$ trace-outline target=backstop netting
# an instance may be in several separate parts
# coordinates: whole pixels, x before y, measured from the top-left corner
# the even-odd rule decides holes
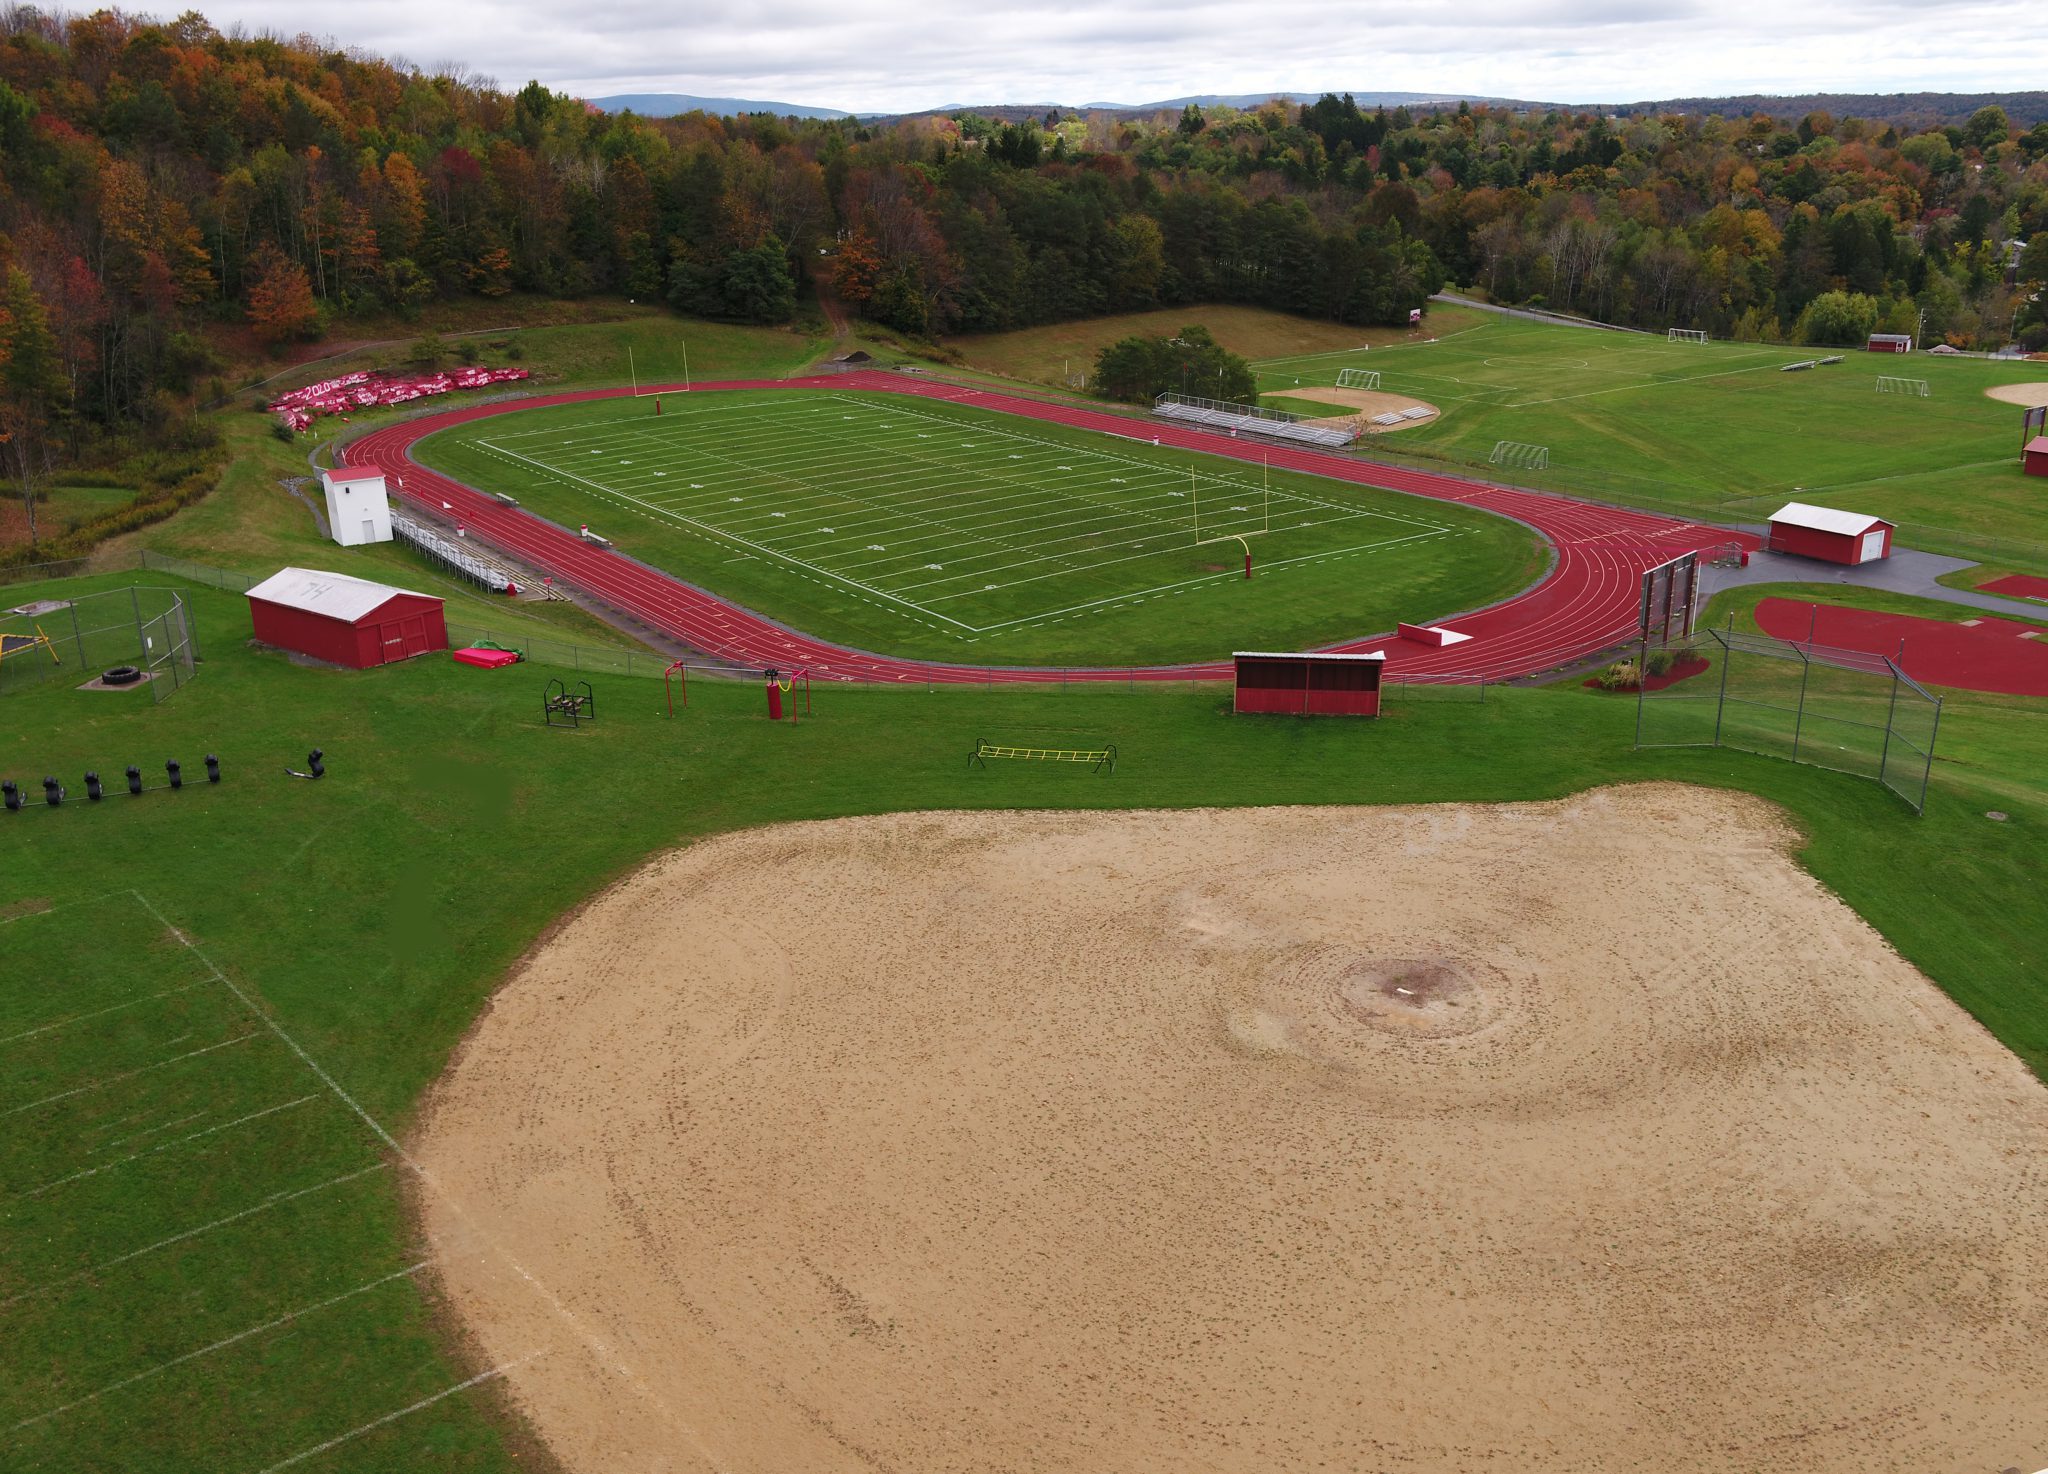
[[[1924,811],[1942,703],[1886,657],[1711,627],[1695,631],[1689,639],[1640,644],[1637,669],[1646,675],[1639,697],[1637,747],[1701,746],[1727,747],[1875,779],[1919,811]]]

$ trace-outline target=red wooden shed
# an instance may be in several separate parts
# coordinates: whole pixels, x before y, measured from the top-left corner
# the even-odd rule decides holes
[[[1866,351],[1899,354],[1906,354],[1912,351],[1913,339],[1911,334],[1881,333],[1871,333],[1867,338]]]
[[[1379,714],[1384,655],[1378,654],[1239,652],[1235,654],[1235,711],[1240,712],[1355,715],[1373,717]]]
[[[1770,518],[1768,547],[1772,552],[1798,555],[1846,565],[1856,565],[1889,557],[1895,525],[1870,515],[1793,502],[1783,507]]]
[[[368,668],[447,648],[448,640],[442,599],[333,572],[287,567],[248,591],[255,637],[268,644],[352,668]]]
[[[2029,475],[2048,476],[2048,435],[2037,435],[2027,442],[2023,450],[2023,464],[2025,473]]]

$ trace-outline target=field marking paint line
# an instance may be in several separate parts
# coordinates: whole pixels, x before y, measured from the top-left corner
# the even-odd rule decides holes
[[[689,525],[704,535],[719,537],[764,557],[774,558],[813,573],[853,587],[913,610],[918,614],[940,619],[960,629],[973,632],[973,627],[946,616],[836,575],[813,564],[779,553],[771,547],[679,513],[665,511],[655,504],[509,451],[501,451],[544,472],[579,482],[599,493],[630,502]]]
[[[179,1062],[247,1041],[255,1036],[254,1030],[225,1040],[110,1076],[31,1102],[0,1111],[0,1119],[100,1089]]]
[[[297,1041],[232,982],[200,947],[175,926],[139,890],[127,892],[177,940],[197,957],[221,984],[235,994],[375,1135],[391,1154],[466,1221],[472,1222],[463,1204],[397,1142]],[[478,1229],[478,1237],[567,1325],[602,1364],[622,1375],[637,1394],[683,1435],[702,1459],[721,1474],[729,1474],[728,1467],[711,1452],[693,1426],[685,1422],[605,1340],[584,1324],[573,1312],[509,1251]]]
[[[977,462],[967,474],[986,481],[1014,485],[1042,499],[1060,497],[1098,507],[1108,506],[1120,512],[1128,511],[1135,515],[1150,515],[1118,503],[1104,503],[1101,499],[1050,487],[1042,480],[1025,475],[1013,476]],[[710,455],[753,472],[831,496],[895,511],[896,503],[875,503],[845,490],[818,485],[787,472],[764,468],[756,463],[707,451]],[[956,477],[963,474],[957,464],[943,457],[903,449],[892,452],[895,459],[939,468],[946,475]],[[922,520],[968,537],[981,536],[972,530],[935,518],[922,518]],[[1097,453],[1085,450],[1077,452],[1068,449],[1065,453],[1090,455],[1101,459]],[[892,454],[876,445],[874,452],[878,458]],[[886,412],[883,406],[863,406],[872,412]],[[885,470],[877,470],[876,477],[886,475]]]
[[[203,977],[193,981],[146,996],[85,1013],[76,1015],[15,1034],[0,1039],[1,1046],[40,1034],[60,1029],[110,1013],[123,1010],[206,985],[212,979]]]
[[[385,1170],[385,1163],[379,1162],[315,1185],[274,1194],[247,1208],[103,1261],[0,1300],[0,1308],[38,1296],[181,1242],[198,1237],[215,1229],[265,1211],[272,1207]]]
[[[1501,406],[1510,410],[1548,405],[1621,392],[1666,388],[1688,383],[1760,373],[1779,366],[1771,362],[1748,367],[1674,378],[1649,380],[1620,386],[1546,398],[1520,401]]]
[[[664,420],[688,421],[718,414],[781,408],[771,401],[701,401],[689,407],[663,416]],[[611,417],[531,430],[505,432],[500,439],[519,439],[542,435],[560,437],[569,432],[603,426],[636,424],[651,419],[651,415],[611,416]],[[438,434],[461,429],[463,424],[459,423],[431,433]],[[574,405],[537,406],[538,410],[570,408]],[[491,444],[480,438],[469,443]],[[576,443],[566,439],[561,443]]]
[[[1135,469],[1150,475],[1177,475],[1193,468],[1205,486],[1229,487],[1237,491],[1264,494],[1266,484],[1198,467],[1192,468],[1119,454],[1092,447],[1083,447],[1079,453]],[[1391,512],[1372,511],[1325,500],[1299,490],[1289,490],[1277,493],[1310,504],[1318,504],[1349,515],[1369,515],[1431,528],[1437,525]],[[1282,467],[1282,475],[1319,481],[1427,501],[1439,498],[1415,498],[1412,494],[1370,482],[1350,482]],[[1199,456],[1204,464],[1215,463],[1244,467],[1248,476],[1250,461],[1224,460],[1219,454],[1192,447],[1162,447],[1178,454]],[[1004,429],[997,429],[987,432],[1021,442],[1057,450],[1072,451],[1074,446]],[[1068,426],[1078,433],[1114,439],[1129,439],[1148,446],[1146,438],[1117,431],[1098,430],[1091,427]],[[966,424],[950,417],[913,411],[897,411],[956,429]],[[851,400],[842,394],[840,400],[878,410],[890,407]]]
[[[16,1196],[27,1197],[37,1196],[69,1183],[94,1176],[196,1139],[215,1134],[264,1117],[305,1104],[320,1097],[317,1092],[257,1111],[228,1122],[201,1130],[117,1160],[77,1172],[34,1188],[24,1190]]]
[[[51,1408],[15,1423],[9,1431],[15,1431],[49,1419],[186,1363],[212,1354],[267,1331],[281,1327],[386,1284],[411,1276],[428,1267],[433,1261],[429,1259],[379,1277],[347,1291],[224,1338],[204,1347],[180,1355],[144,1371],[119,1380],[77,1399]]]
[[[501,1364],[445,1389],[268,1466],[260,1474],[273,1474],[333,1449],[354,1439],[482,1383],[505,1375],[515,1368],[547,1353],[550,1348],[542,1348],[509,1362]]]
[[[1194,587],[1219,580],[1241,578],[1238,568],[1232,567],[1219,572],[1140,590],[1121,592],[1061,609],[1027,615],[987,627],[989,632],[1032,621],[1062,618],[1107,604],[1137,598],[1147,598],[1169,592],[1183,592]],[[1437,534],[1415,534],[1410,536],[1297,556],[1259,565],[1268,569],[1276,569],[1290,564],[1313,561],[1374,550],[1399,543],[1420,540]]]

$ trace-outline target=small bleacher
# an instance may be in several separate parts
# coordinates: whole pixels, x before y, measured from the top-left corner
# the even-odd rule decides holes
[[[1153,412],[1161,417],[1241,433],[1249,433],[1312,445],[1335,448],[1350,444],[1356,437],[1356,429],[1311,420],[1286,412],[1168,392],[1157,397]]]

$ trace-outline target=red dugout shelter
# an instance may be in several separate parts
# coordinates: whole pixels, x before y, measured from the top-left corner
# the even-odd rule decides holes
[[[1366,654],[1236,652],[1234,711],[1308,715],[1323,714],[1378,716],[1385,656],[1377,652]]]
[[[288,567],[247,591],[255,636],[265,643],[359,670],[449,647],[442,599],[337,573]]]

